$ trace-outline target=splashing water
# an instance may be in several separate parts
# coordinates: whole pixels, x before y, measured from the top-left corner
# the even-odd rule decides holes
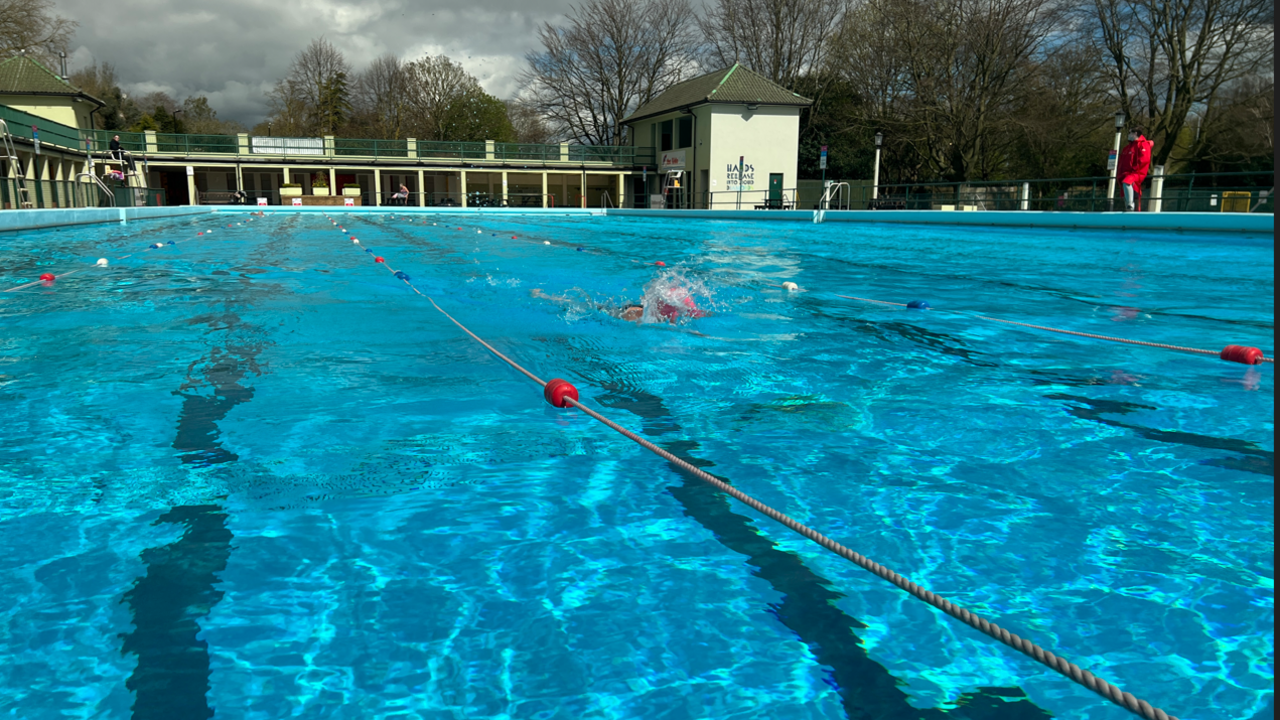
[[[689,275],[683,267],[672,267],[661,272],[646,284],[641,302],[644,308],[643,323],[672,323],[683,324],[695,318],[702,317],[713,307],[714,295],[701,279]]]

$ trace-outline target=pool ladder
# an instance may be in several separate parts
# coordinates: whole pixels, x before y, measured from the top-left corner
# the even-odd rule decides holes
[[[111,207],[115,207],[115,199],[114,195],[111,191],[102,181],[98,176],[91,172],[87,172],[78,174],[77,179],[90,178],[97,187],[102,193],[106,195]]]
[[[16,182],[18,208],[34,208],[26,182],[26,177],[16,152],[7,124],[4,119],[0,119],[0,151],[2,151]]]
[[[843,209],[849,210],[851,194],[850,185],[846,182],[837,182],[825,188],[817,209],[814,212],[813,221],[816,225],[825,221],[825,214],[833,199],[836,205],[835,209],[840,210],[843,203]]]

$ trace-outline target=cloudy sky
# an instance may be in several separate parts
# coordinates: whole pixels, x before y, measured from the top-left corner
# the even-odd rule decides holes
[[[96,61],[114,64],[122,87],[133,95],[161,89],[179,100],[193,94],[205,94],[220,117],[238,120],[252,126],[266,115],[265,94],[286,72],[293,57],[315,37],[326,36],[357,70],[387,51],[406,59],[443,53],[462,64],[493,95],[506,99],[517,92],[516,77],[524,66],[524,53],[539,46],[534,32],[542,22],[559,22],[572,0],[358,0],[55,0],[59,13],[80,23],[68,61],[71,71]]]

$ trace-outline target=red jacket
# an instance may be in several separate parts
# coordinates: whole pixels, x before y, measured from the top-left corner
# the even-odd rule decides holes
[[[1118,158],[1117,175],[1121,183],[1139,185],[1146,179],[1151,163],[1151,155],[1153,143],[1140,134],[1137,139],[1131,142],[1121,150]]]

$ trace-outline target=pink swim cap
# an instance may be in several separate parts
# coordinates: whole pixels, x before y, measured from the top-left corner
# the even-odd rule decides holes
[[[684,308],[677,307],[666,302],[662,302],[659,307],[659,316],[672,322],[682,314],[694,318],[700,318],[705,316],[705,312],[698,308],[692,297],[686,296],[682,301]]]

